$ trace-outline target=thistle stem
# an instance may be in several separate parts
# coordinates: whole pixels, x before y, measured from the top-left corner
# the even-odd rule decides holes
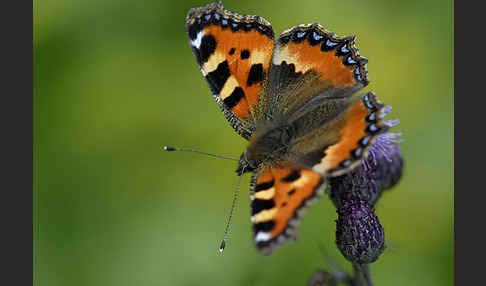
[[[355,272],[355,275],[352,286],[374,286],[369,264],[357,264],[353,263],[353,267]]]

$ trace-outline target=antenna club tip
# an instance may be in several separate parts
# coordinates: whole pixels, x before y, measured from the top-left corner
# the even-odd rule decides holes
[[[226,245],[226,241],[224,239],[221,243],[220,248],[219,246],[219,251],[221,254],[224,250]]]
[[[173,147],[168,146],[164,146],[163,149],[166,151],[176,151],[177,149]]]

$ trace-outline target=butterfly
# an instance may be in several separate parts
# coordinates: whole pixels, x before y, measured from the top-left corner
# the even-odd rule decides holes
[[[387,126],[383,123],[384,107],[373,92],[356,94],[369,83],[366,65],[367,59],[359,55],[354,36],[341,37],[329,32],[317,23],[296,26],[283,32],[276,39],[270,22],[259,16],[241,15],[224,9],[221,0],[202,7],[189,9],[185,24],[190,46],[202,73],[216,101],[225,117],[236,132],[248,141],[248,146],[239,159],[237,171],[239,177],[248,172],[253,172],[250,185],[251,211],[251,221],[255,246],[264,255],[269,255],[280,245],[296,239],[298,225],[305,210],[323,194],[327,186],[328,178],[344,174],[360,164],[378,135],[387,131]]]

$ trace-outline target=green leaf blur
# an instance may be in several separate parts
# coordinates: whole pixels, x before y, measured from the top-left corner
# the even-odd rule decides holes
[[[270,257],[262,257],[253,246],[249,217],[248,175],[243,180],[240,198],[226,251],[221,255],[218,249],[236,183],[235,162],[185,153],[169,153],[160,150],[165,145],[188,147],[238,157],[245,147],[245,141],[232,130],[220,112],[198,68],[186,38],[184,22],[188,8],[206,5],[207,1],[122,0],[88,1],[38,0],[34,2],[35,101],[35,217],[36,277],[41,285],[58,286],[97,285],[304,285],[307,279],[316,269],[327,265],[317,245],[322,244],[338,264],[347,269],[351,269],[335,246],[335,209],[325,196],[305,216],[300,227],[298,242],[281,247]],[[399,118],[402,123],[391,131],[403,132],[405,141],[401,145],[405,161],[405,173],[399,185],[384,194],[376,210],[385,231],[388,248],[371,268],[376,285],[453,285],[453,276],[453,6],[452,1],[356,1],[283,1],[223,1],[227,9],[242,14],[258,14],[271,22],[277,34],[294,25],[317,22],[338,35],[356,35],[360,54],[369,59],[370,84],[365,90],[373,90],[385,104],[394,106],[387,119]]]

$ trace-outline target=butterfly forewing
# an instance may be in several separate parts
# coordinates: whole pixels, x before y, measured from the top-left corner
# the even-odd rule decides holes
[[[236,131],[248,140],[254,128],[254,119],[252,114],[257,104],[264,82],[268,75],[274,43],[274,33],[270,23],[258,16],[240,15],[225,10],[220,1],[201,8],[190,9],[186,19],[186,28],[192,50],[200,67],[201,71],[225,116]]]

